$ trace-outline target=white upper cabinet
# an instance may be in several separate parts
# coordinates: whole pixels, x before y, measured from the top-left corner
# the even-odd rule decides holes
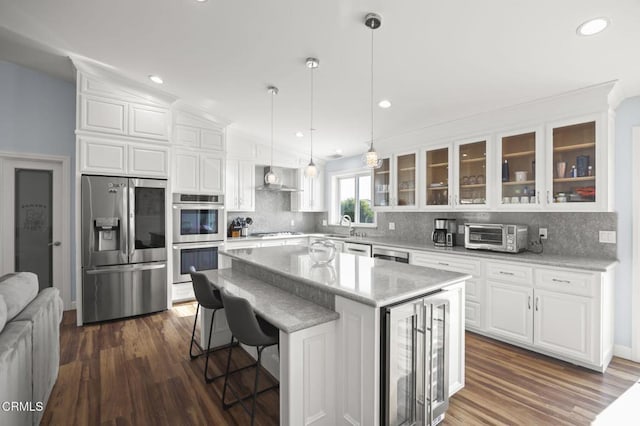
[[[498,161],[496,180],[498,193],[495,201],[500,209],[533,210],[541,208],[544,202],[543,197],[545,185],[544,172],[544,156],[543,131],[539,128],[534,128],[502,133],[498,134],[496,150]]]
[[[452,207],[453,203],[452,192],[453,173],[452,160],[453,151],[451,143],[442,145],[436,145],[425,150],[424,161],[425,166],[424,171],[424,184],[421,185],[424,189],[423,207],[427,209],[441,209],[444,207]]]
[[[80,125],[81,129],[97,132],[110,133],[124,135],[127,133],[128,125],[127,102],[87,95],[82,95],[80,98]]]
[[[201,128],[186,125],[176,124],[174,128],[174,144],[187,147],[197,148],[205,150],[220,151],[224,151],[224,133],[220,130]]]
[[[193,127],[181,125],[174,125],[174,139],[173,141],[175,145],[179,145],[187,147],[198,148],[200,145],[200,129]]]
[[[296,187],[303,190],[300,192],[293,192],[291,195],[291,211],[308,212],[317,212],[326,211],[325,206],[324,177],[322,174],[322,169],[318,168],[319,172],[318,176],[314,178],[309,178],[304,175],[304,168],[296,170],[295,183]]]
[[[201,148],[211,150],[224,151],[224,135],[222,131],[209,129],[201,129],[201,137],[200,142]]]
[[[491,173],[486,172],[492,169],[493,165],[491,160],[490,149],[490,138],[486,137],[482,137],[454,143],[454,191],[453,202],[455,207],[461,209],[486,209],[490,204],[492,193],[492,187]]]
[[[147,144],[136,144],[85,136],[81,136],[79,140],[80,172],[125,175],[144,177],[168,177],[169,152],[167,146],[155,146]]]
[[[144,138],[153,139],[168,140],[170,124],[170,114],[168,109],[164,108],[160,108],[137,104],[129,104],[129,135]]]
[[[222,153],[203,153],[195,150],[191,150],[175,148],[173,151],[173,161],[174,167],[172,179],[173,179],[173,190],[177,192],[209,194],[222,194],[225,188],[224,183],[225,170],[224,157]]]
[[[383,158],[381,167],[372,171],[372,192],[374,196],[374,207],[378,210],[386,210],[390,209],[399,210],[409,210],[418,208],[418,151],[410,151],[412,152],[400,153]]]
[[[255,210],[255,163],[242,160],[228,159],[226,170],[226,194],[225,203],[228,211],[240,211],[247,212]]]

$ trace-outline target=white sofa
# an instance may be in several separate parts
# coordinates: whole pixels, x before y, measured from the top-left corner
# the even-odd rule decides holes
[[[0,276],[0,425],[17,426],[39,424],[58,373],[60,357],[60,324],[62,317],[63,305],[57,289],[47,288],[39,292],[38,280],[35,274],[24,272]]]

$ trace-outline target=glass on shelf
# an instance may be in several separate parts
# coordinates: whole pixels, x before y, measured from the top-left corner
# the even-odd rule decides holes
[[[445,147],[440,149],[426,150],[426,205],[449,205],[448,187],[449,165],[449,149]]]
[[[503,137],[501,141],[502,143],[501,161],[502,167],[502,183],[501,187],[502,193],[502,204],[527,203],[536,201],[535,197],[536,191],[535,169],[536,147],[536,133],[534,132],[520,134]]]
[[[373,170],[373,182],[374,202],[374,206],[378,207],[383,206],[389,206],[390,170],[390,158],[383,158],[381,167]]]
[[[416,153],[411,154],[401,155],[397,157],[396,162],[397,167],[396,176],[397,204],[400,206],[416,206]]]
[[[594,202],[596,198],[595,178],[596,174],[596,125],[595,121],[553,128],[553,203],[578,202]]]
[[[474,143],[461,144],[459,148],[459,167],[458,171],[459,189],[459,200],[460,204],[486,204],[486,183],[485,179],[486,173],[486,141],[472,142]],[[482,183],[478,183],[480,175]]]

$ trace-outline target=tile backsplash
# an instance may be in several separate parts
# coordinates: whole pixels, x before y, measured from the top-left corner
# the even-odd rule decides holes
[[[252,217],[253,223],[249,229],[249,233],[286,231],[297,232],[314,232],[316,224],[321,213],[313,213],[291,212],[291,192],[262,191],[255,191],[255,212],[227,212],[227,226],[235,217]]]
[[[383,212],[377,214],[377,228],[358,228],[369,236],[387,237],[408,242],[431,245],[431,234],[435,218],[443,217],[457,220],[457,225],[462,225],[467,222],[524,224],[528,225],[529,240],[537,239],[539,227],[548,227],[548,239],[543,241],[545,253],[585,257],[595,257],[615,260],[617,251],[617,244],[599,243],[599,231],[617,231],[617,213],[605,213],[517,212],[465,212],[445,213],[415,212]],[[322,226],[322,220],[328,218],[325,213],[317,215],[316,232],[337,232],[344,233],[346,229],[335,226]],[[463,234],[457,234],[457,244],[464,245]],[[389,230],[389,223],[395,223],[395,230]]]

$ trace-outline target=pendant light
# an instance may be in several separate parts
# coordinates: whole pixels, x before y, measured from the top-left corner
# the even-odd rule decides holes
[[[265,174],[264,178],[265,184],[276,184],[279,180],[278,176],[274,173],[273,168],[273,162],[274,140],[274,99],[278,92],[278,88],[274,86],[268,86],[268,93],[271,94],[271,159],[269,171]]]
[[[318,169],[314,163],[313,158],[313,133],[315,129],[313,127],[313,107],[314,81],[313,79],[314,71],[319,65],[319,60],[315,58],[306,58],[306,65],[310,70],[310,132],[309,130],[310,138],[310,162],[306,167],[304,171],[304,175],[309,178],[313,178],[317,177],[318,173]]]
[[[367,27],[371,29],[371,81],[370,85],[371,131],[370,146],[368,151],[363,155],[362,160],[364,166],[371,169],[376,169],[381,167],[382,161],[373,146],[374,134],[374,53],[374,30],[381,26],[381,16],[374,13],[370,13],[366,15],[364,22]]]

